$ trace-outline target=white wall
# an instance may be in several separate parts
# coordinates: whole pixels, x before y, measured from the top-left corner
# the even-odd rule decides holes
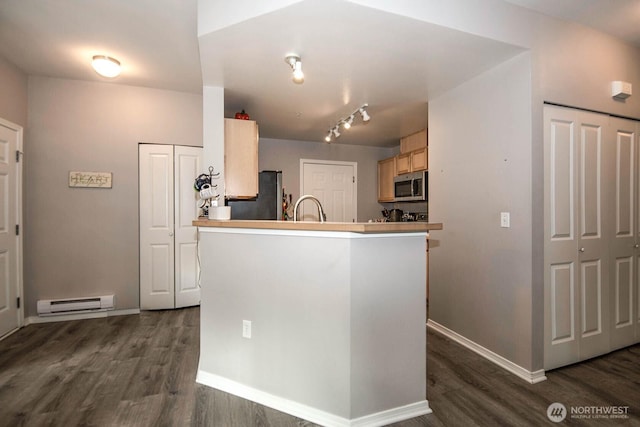
[[[292,193],[294,203],[300,195],[300,159],[310,159],[357,162],[358,166],[357,186],[358,190],[357,220],[362,222],[367,220],[381,217],[382,206],[377,201],[377,161],[395,154],[394,149],[347,145],[287,140],[281,140],[261,138],[259,144],[259,170],[283,170],[283,185],[288,193]]]
[[[138,195],[138,142],[202,146],[202,96],[177,92],[119,85],[29,76],[28,103],[29,123],[25,147],[25,174],[24,191],[25,213],[25,276],[26,316],[36,315],[36,300],[46,298],[60,298],[109,294],[116,294],[116,309],[139,308]],[[68,172],[73,170],[113,172],[113,189],[73,189],[68,187]]]
[[[430,256],[430,319],[493,351],[527,369],[531,369],[532,339],[531,312],[532,308],[531,197],[531,56],[526,52],[469,81],[429,103],[430,222],[444,222],[444,230],[431,233]],[[500,228],[501,211],[511,212],[511,228]]]

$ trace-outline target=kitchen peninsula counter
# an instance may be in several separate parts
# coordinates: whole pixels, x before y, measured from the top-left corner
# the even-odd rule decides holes
[[[333,231],[361,233],[395,233],[418,232],[426,232],[432,230],[441,230],[443,227],[442,223],[412,222],[360,222],[356,223],[352,222],[305,222],[257,220],[218,220],[200,219],[192,222],[194,226],[203,227],[258,229],[291,230],[312,231]]]
[[[401,223],[354,223],[217,220],[194,220],[198,227],[201,274],[201,326],[200,355],[197,382],[219,389],[319,424],[329,426],[362,426],[385,425],[431,412],[426,396],[426,255],[426,240],[429,231],[442,229],[442,224],[413,222]]]

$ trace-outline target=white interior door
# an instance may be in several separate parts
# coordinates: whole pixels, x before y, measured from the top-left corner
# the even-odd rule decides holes
[[[327,221],[334,222],[355,222],[357,217],[356,185],[357,163],[310,160],[301,159],[301,195],[310,194],[319,199],[327,216]],[[299,220],[319,221],[316,205],[309,201],[304,201],[299,208]]]
[[[15,153],[21,149],[22,137],[22,128],[0,121],[0,199],[2,203],[0,207],[0,337],[16,329],[21,326],[22,310],[18,308],[18,298],[21,294],[21,241],[16,232],[16,226],[20,223],[21,187],[20,170]]]
[[[202,172],[202,147],[175,146],[174,155],[175,172],[174,176],[175,208],[174,220],[175,228],[175,308],[198,305],[200,301],[200,288],[198,282],[199,270],[197,252],[197,227],[193,226],[192,221],[198,217],[197,199],[199,194],[194,190],[194,179]]]
[[[616,184],[615,195],[615,203],[612,204],[615,229],[611,236],[611,263],[612,267],[610,296],[611,330],[611,349],[617,349],[637,342],[640,319],[638,313],[638,260],[640,256],[638,222],[638,190],[637,186],[638,180],[637,152],[638,144],[638,122],[616,118],[611,118],[611,141],[615,148],[615,180]]]
[[[611,222],[607,217],[612,193],[607,185],[612,181],[612,151],[604,139],[608,116],[546,106],[544,111],[545,187],[545,355],[544,367],[549,369],[578,361],[608,351],[609,341],[608,323],[609,267],[608,235]]]
[[[157,309],[174,308],[174,303],[174,192],[174,147],[170,145],[162,145],[140,144],[139,148],[140,252],[140,309]]]

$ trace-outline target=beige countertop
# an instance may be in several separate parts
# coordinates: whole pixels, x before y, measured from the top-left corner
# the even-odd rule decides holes
[[[211,220],[203,218],[193,221],[193,226],[204,227],[231,228],[259,229],[290,230],[351,232],[358,233],[394,233],[427,232],[431,230],[440,230],[444,227],[442,223],[412,222],[373,222],[369,223],[335,222],[309,222],[303,221],[295,222],[291,221],[261,220]]]

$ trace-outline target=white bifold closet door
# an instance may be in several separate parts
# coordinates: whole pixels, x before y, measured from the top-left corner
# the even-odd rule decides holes
[[[636,121],[583,111],[546,105],[544,109],[545,209],[545,337],[544,368],[550,369],[587,359],[640,341],[640,315],[639,276],[640,246],[638,188],[638,136],[640,124]]]
[[[202,147],[144,144],[139,144],[139,196],[140,230],[140,309],[165,309],[192,306],[200,304],[200,290],[198,282],[199,271],[197,252],[197,228],[192,225],[192,221],[197,218],[197,207],[198,195],[193,186],[195,178],[202,172]]]

